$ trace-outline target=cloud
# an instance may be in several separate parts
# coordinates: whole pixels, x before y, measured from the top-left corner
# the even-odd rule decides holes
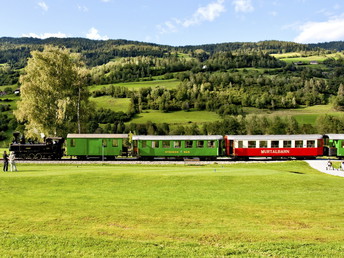
[[[189,28],[187,27],[198,25],[202,23],[207,21],[210,22],[214,20],[221,15],[221,13],[225,12],[224,0],[217,0],[217,1],[209,3],[208,5],[201,7],[198,8],[190,18],[182,19],[173,19],[169,21],[167,21],[160,25],[157,25],[160,34],[170,33],[173,32],[177,32],[180,26],[182,27]]]
[[[77,6],[78,10],[82,12],[88,12],[89,10],[86,6],[78,5]]]
[[[39,35],[34,33],[22,34],[23,37],[28,37],[44,39],[52,37],[61,38],[66,38],[67,36],[66,34],[59,32],[57,33],[44,33]]]
[[[302,25],[297,28],[301,31],[299,35],[295,38],[294,42],[305,43],[309,43],[322,42],[329,41],[344,40],[344,16],[339,17],[334,17],[327,21],[323,22],[308,22]]]
[[[99,40],[105,40],[110,39],[106,36],[102,36],[99,34],[97,29],[93,27],[92,27],[86,35],[86,36],[88,39]]]
[[[221,13],[225,12],[224,1],[225,0],[218,0],[215,2],[210,3],[206,6],[198,8],[191,18],[183,20],[180,24],[184,27],[188,27],[199,24],[205,21],[212,21],[219,17]]]
[[[165,23],[161,25],[157,25],[157,29],[159,30],[160,34],[164,34],[169,33],[177,32],[178,30],[176,26],[176,24],[179,22],[165,21],[167,22],[163,22]]]
[[[234,5],[235,12],[242,12],[246,13],[254,11],[254,8],[251,2],[251,0],[235,0],[231,3]]]
[[[42,1],[38,3],[38,6],[44,11],[48,11],[49,8],[47,4],[43,1]]]

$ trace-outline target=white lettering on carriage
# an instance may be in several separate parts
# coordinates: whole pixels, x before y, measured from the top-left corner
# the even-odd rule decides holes
[[[290,150],[261,150],[261,154],[289,154],[290,152]]]

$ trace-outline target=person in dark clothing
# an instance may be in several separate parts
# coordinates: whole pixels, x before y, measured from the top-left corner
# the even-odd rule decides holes
[[[6,152],[7,151],[4,151],[3,158],[4,165],[3,166],[3,171],[6,172],[8,171],[8,156]]]

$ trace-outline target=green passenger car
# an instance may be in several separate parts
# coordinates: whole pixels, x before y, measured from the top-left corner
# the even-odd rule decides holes
[[[328,142],[327,144],[329,149],[328,154],[330,156],[336,156],[340,158],[344,158],[344,134],[328,134],[324,136],[326,137],[324,138],[328,138]]]
[[[79,159],[84,159],[96,157],[100,158],[109,159],[114,159],[119,156],[126,155],[128,150],[127,148],[128,134],[67,134],[67,156],[75,156]]]
[[[207,159],[213,159],[217,157],[222,155],[222,146],[223,136],[217,135],[200,135],[185,135],[167,136],[137,135],[132,137],[134,155],[144,158],[163,157],[173,157],[180,158],[197,157]]]

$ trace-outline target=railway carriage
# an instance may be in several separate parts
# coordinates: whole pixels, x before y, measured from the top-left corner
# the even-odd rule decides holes
[[[195,157],[208,160],[215,159],[223,154],[222,152],[223,136],[219,135],[170,135],[166,136],[148,135],[135,135],[132,137],[133,145],[133,155],[145,159],[153,159],[154,157],[175,158],[190,158]]]
[[[343,159],[344,157],[344,134],[326,134],[324,137],[326,144],[328,147],[328,153],[326,153],[326,155],[331,156],[336,156],[339,158]]]
[[[246,159],[250,157],[256,157],[289,158],[293,157],[298,158],[312,158],[323,155],[324,151],[324,143],[322,135],[225,135],[225,151],[227,156]]]
[[[79,159],[101,158],[106,159],[115,159],[120,156],[127,155],[128,149],[128,134],[67,134],[67,156],[75,156]]]

